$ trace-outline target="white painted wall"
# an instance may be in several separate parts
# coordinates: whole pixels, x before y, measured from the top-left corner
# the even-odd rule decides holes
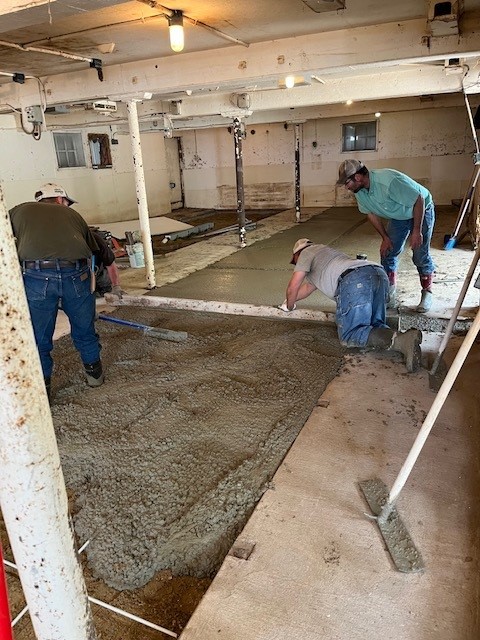
[[[294,194],[294,168],[292,161],[294,150],[294,134],[292,126],[286,131],[283,123],[249,125],[247,120],[246,125],[246,137],[243,141],[243,164],[246,208],[292,207]],[[221,128],[182,132],[185,164],[184,175],[186,206],[236,209],[236,179],[233,134],[226,128]]]
[[[302,206],[328,206],[354,203],[353,196],[335,186],[340,162],[349,157],[358,157],[371,168],[390,167],[405,172],[431,190],[437,204],[449,204],[453,198],[461,198],[467,188],[473,166],[472,155],[475,149],[465,107],[461,106],[385,113],[378,120],[378,146],[376,151],[358,152],[354,154],[341,152],[341,133],[343,123],[375,120],[375,116],[352,116],[311,120],[301,125],[301,172]],[[250,125],[246,120],[247,137],[243,142],[246,208],[293,207],[294,136],[292,124],[286,130],[283,123]],[[182,132],[185,157],[185,170],[184,174],[186,205],[192,207],[236,208],[233,139],[226,128]]]
[[[63,186],[71,197],[79,201],[74,208],[84,216],[88,223],[101,223],[138,218],[131,146],[129,135],[119,134],[114,136],[119,140],[119,145],[111,145],[113,168],[92,169],[87,139],[88,133],[106,133],[111,137],[116,129],[107,122],[87,127],[71,126],[66,118],[63,124],[56,124],[54,129],[43,132],[39,142],[18,129],[18,124],[12,116],[0,115],[0,141],[2,152],[0,159],[0,178],[3,184],[7,208],[32,199],[34,194],[44,182],[54,182]],[[164,138],[160,131],[141,134],[142,152],[150,216],[167,215],[171,212],[168,174],[166,164]],[[82,132],[87,167],[58,169],[52,131]]]
[[[0,114],[0,175],[8,208],[30,199],[42,183],[49,181],[60,183],[79,202],[75,207],[91,224],[137,218],[137,209],[130,141],[125,125],[120,128],[106,120],[80,127],[78,115],[56,119],[38,141],[21,131],[14,116]],[[405,172],[431,189],[437,204],[449,204],[453,198],[461,198],[467,189],[473,166],[472,155],[475,150],[465,107],[448,107],[383,113],[378,122],[378,150],[354,154],[370,167],[392,167]],[[246,208],[291,208],[294,204],[294,126],[282,123],[249,125],[246,119],[246,138],[243,142]],[[187,207],[236,209],[235,165],[233,136],[226,127],[179,132],[183,140],[185,198]],[[354,203],[353,196],[335,185],[339,162],[353,154],[341,152],[341,128],[343,123],[370,120],[373,116],[343,116],[317,119],[301,124],[301,172],[302,206],[328,206]],[[81,131],[84,138],[85,155],[89,164],[88,132],[106,133],[117,138],[120,144],[111,146],[113,165],[111,169],[74,168],[58,170],[52,135],[52,130]],[[164,139],[161,130],[141,135],[148,203],[150,215],[167,215],[171,212],[169,178]]]

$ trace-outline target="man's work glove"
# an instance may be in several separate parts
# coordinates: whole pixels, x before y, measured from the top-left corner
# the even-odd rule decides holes
[[[285,300],[280,306],[279,304],[277,308],[283,311],[288,313],[296,309],[296,305],[295,303],[292,310],[288,309],[287,304],[287,300]]]
[[[121,289],[120,285],[113,285],[112,288],[111,294],[116,296],[121,299],[122,299],[123,295],[125,292]]]

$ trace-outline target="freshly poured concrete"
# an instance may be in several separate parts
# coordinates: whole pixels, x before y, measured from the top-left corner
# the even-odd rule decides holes
[[[479,636],[478,605],[479,448],[477,382],[480,357],[478,347],[465,367],[399,501],[398,509],[423,557],[427,568],[423,574],[401,574],[395,570],[376,526],[363,513],[369,510],[356,484],[361,480],[379,476],[391,487],[432,400],[426,371],[407,376],[399,365],[377,355],[349,356],[341,375],[332,382],[320,398],[329,405],[316,407],[239,538],[256,545],[247,561],[229,555],[181,636],[181,640],[331,640],[473,640]]]
[[[358,252],[366,254],[370,260],[379,261],[380,237],[367,220],[353,207],[327,209],[314,215],[302,223],[293,225],[257,242],[252,242],[244,249],[230,252],[216,261],[211,261],[194,273],[190,272],[187,277],[160,286],[148,295],[233,302],[263,305],[278,305],[284,300],[286,287],[293,268],[290,264],[293,245],[298,238],[307,237],[316,243],[328,244],[355,258]],[[450,231],[455,219],[453,209],[443,208],[440,212],[435,229],[432,252],[437,266],[434,291],[435,295],[431,315],[450,318],[451,300],[455,302],[474,253],[467,244],[448,252],[443,251],[443,236]],[[420,299],[420,285],[418,275],[410,257],[411,251],[408,247],[401,256],[398,277],[398,299],[406,309],[414,310]],[[336,304],[318,291],[298,303],[298,307],[332,312]],[[478,304],[478,290],[472,289],[467,296],[463,306],[467,309]],[[236,238],[233,233],[222,242],[235,243]],[[162,275],[162,262],[158,261],[158,272]],[[181,261],[181,255],[176,255],[174,259]],[[266,228],[269,221],[264,221]]]
[[[425,574],[404,575],[395,571],[376,526],[363,513],[369,510],[356,484],[361,480],[378,476],[391,486],[433,401],[426,370],[408,376],[402,364],[385,354],[350,355],[340,376],[331,383],[321,398],[328,406],[316,408],[279,469],[272,484],[239,537],[239,542],[255,546],[247,561],[230,554],[183,633],[182,640],[310,640],[324,639],[467,640],[478,637],[478,528],[479,520],[478,425],[479,407],[477,384],[480,355],[476,345],[446,403],[397,506],[426,563]],[[294,227],[248,249],[222,260],[202,272],[158,290],[158,294],[275,304],[282,299],[291,270],[288,260],[294,240],[306,236],[319,243],[327,239],[349,254],[366,253],[374,260],[380,241],[368,224],[355,225],[355,215],[336,210]],[[448,232],[453,219],[451,215],[439,220],[433,244],[437,270],[433,315],[449,317],[473,255],[469,247],[459,247],[448,253],[442,250],[443,234]],[[418,277],[407,252],[402,256],[399,289],[402,302],[413,308],[418,300]],[[478,291],[472,288],[467,295],[464,312],[473,312],[478,304]],[[326,300],[316,293],[301,304],[326,309]],[[425,352],[439,346],[437,337],[425,336]],[[448,350],[451,359],[461,340],[454,338]],[[338,216],[343,214],[344,229],[338,229]]]
[[[433,400],[426,370],[408,376],[399,359],[379,354],[351,355],[339,377],[331,383],[321,398],[328,406],[315,408],[239,539],[256,544],[248,561],[228,555],[220,571],[182,635],[182,640],[303,640],[318,639],[473,640],[479,636],[478,607],[478,398],[479,349],[475,345],[397,505],[426,563],[426,573],[412,576],[397,573],[393,568],[377,528],[362,513],[368,509],[356,484],[359,480],[377,476],[391,486]],[[355,210],[345,211],[345,234],[330,226],[330,214],[343,214],[340,210],[318,216],[318,237],[307,231],[307,223],[294,225],[291,210],[265,222],[247,238],[250,246],[240,252],[235,234],[214,238],[156,261],[158,283],[175,283],[168,294],[180,296],[190,286],[187,275],[216,262],[201,283],[204,288],[198,297],[216,300],[222,290],[236,302],[246,289],[243,278],[251,278],[249,302],[266,303],[266,295],[276,304],[282,296],[292,268],[288,262],[294,239],[307,236],[320,243],[330,232],[340,248],[351,255],[362,251],[374,259],[380,241],[367,224],[355,227]],[[442,250],[443,234],[450,232],[456,215],[453,211],[438,222],[433,248],[437,267],[433,315],[447,315],[453,307],[473,254],[466,245],[447,253]],[[418,296],[418,279],[408,255],[402,257],[399,288],[403,304],[414,306]],[[140,270],[128,270],[121,275],[123,286],[133,293],[142,291],[144,277]],[[217,286],[223,275],[222,257],[232,270],[231,288]],[[274,292],[269,292],[263,277],[271,271],[278,274]],[[478,290],[469,290],[465,309],[478,305]],[[259,268],[268,252],[274,269]],[[439,342],[429,336],[424,340],[427,350]],[[315,308],[316,293],[303,303]],[[451,358],[460,341],[455,338],[449,351]],[[258,250],[244,261],[251,244]],[[277,240],[288,227],[291,238]],[[268,237],[277,231],[277,239],[269,246]]]

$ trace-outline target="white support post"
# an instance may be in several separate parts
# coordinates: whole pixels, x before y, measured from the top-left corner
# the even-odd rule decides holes
[[[53,425],[21,275],[20,267],[9,217],[0,186],[0,340],[0,505],[25,596],[30,612],[35,635],[38,640],[95,640],[96,637],[82,573],[74,548],[74,537],[68,515],[68,502]]]
[[[156,285],[154,261],[148,207],[146,193],[141,146],[137,107],[137,102],[133,100],[126,103],[127,109],[135,179],[140,225],[144,250],[147,283],[148,289],[154,289]]]

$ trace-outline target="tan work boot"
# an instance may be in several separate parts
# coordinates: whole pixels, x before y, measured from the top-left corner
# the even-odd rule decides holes
[[[396,333],[394,337],[391,349],[402,353],[405,359],[405,364],[406,368],[409,373],[417,371],[421,363],[421,350],[420,345],[422,341],[422,334],[420,330],[412,328],[402,333]]]

